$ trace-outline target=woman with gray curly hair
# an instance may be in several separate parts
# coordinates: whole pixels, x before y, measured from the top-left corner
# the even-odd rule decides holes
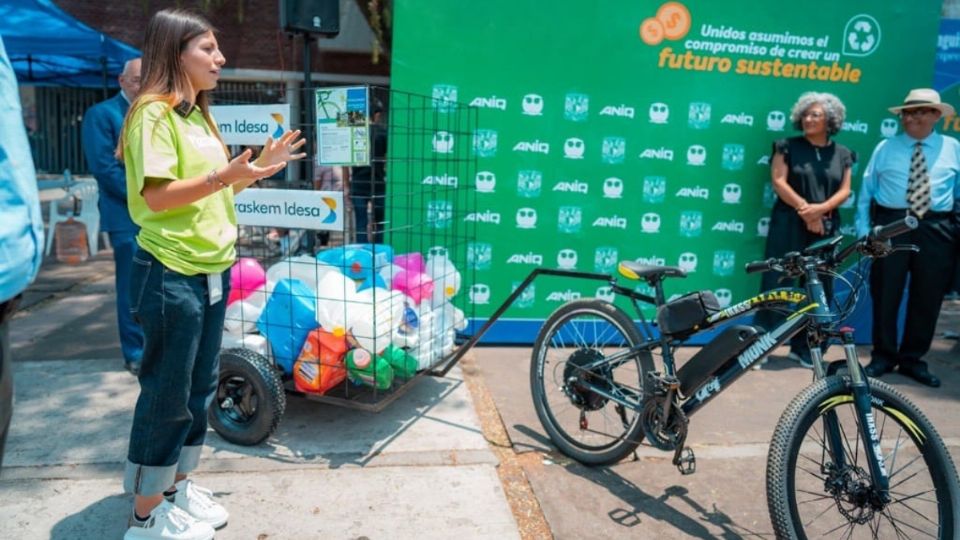
[[[857,156],[849,149],[831,139],[842,127],[846,109],[837,97],[828,93],[808,92],[801,95],[791,111],[791,121],[796,129],[802,131],[802,135],[774,141],[771,159],[771,172],[772,186],[778,197],[771,214],[766,247],[766,257],[781,257],[790,251],[800,251],[811,243],[836,233],[840,226],[837,208],[850,196],[851,170]],[[801,334],[791,340],[790,358],[801,363],[805,367],[813,367],[805,335]],[[755,321],[768,330],[780,323],[775,313],[761,312]],[[768,290],[778,286],[780,275],[771,272],[763,274],[761,290]],[[832,279],[822,278],[828,297],[832,297]]]

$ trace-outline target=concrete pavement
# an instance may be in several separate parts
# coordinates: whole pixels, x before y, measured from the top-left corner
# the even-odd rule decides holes
[[[586,468],[557,453],[547,440],[533,410],[528,388],[529,348],[476,348],[447,379],[425,379],[378,415],[288,397],[288,409],[277,433],[260,447],[239,447],[224,441],[211,431],[197,480],[215,490],[232,513],[231,522],[217,538],[520,538],[748,538],[772,536],[765,500],[765,460],[772,429],[789,400],[810,382],[810,372],[774,357],[766,370],[750,373],[693,418],[688,442],[697,452],[698,473],[682,477],[670,463],[670,455],[642,445],[637,459],[606,468]],[[28,311],[14,319],[11,330],[14,345],[17,405],[0,484],[0,521],[4,538],[120,538],[131,500],[119,491],[136,383],[123,369],[116,337],[109,252],[104,252],[81,267],[48,265],[27,296]],[[934,391],[895,374],[884,378],[920,405],[946,440],[954,457],[960,452],[960,355],[957,342],[938,338],[928,359],[945,386]],[[477,390],[490,397],[492,411],[481,410],[479,416],[501,424],[507,433],[503,448],[479,419]],[[505,469],[515,469],[534,501],[518,506],[514,485],[504,493]],[[960,328],[960,304],[946,302],[937,333]],[[526,529],[524,511],[545,519],[546,527]],[[681,361],[695,349],[680,349]]]

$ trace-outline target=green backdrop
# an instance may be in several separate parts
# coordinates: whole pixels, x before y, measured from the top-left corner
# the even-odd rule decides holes
[[[475,224],[476,237],[466,245],[463,266],[475,271],[472,308],[479,319],[489,316],[536,265],[613,273],[618,259],[685,266],[692,274],[668,284],[668,295],[694,289],[713,289],[723,301],[756,293],[760,279],[743,273],[743,263],[762,257],[768,216],[774,199],[769,180],[768,156],[774,139],[800,134],[791,127],[789,111],[802,91],[834,92],[847,105],[847,123],[835,139],[859,153],[853,188],[859,191],[859,174],[877,141],[896,132],[898,121],[885,109],[900,102],[910,88],[930,85],[941,0],[904,2],[818,1],[785,3],[756,0],[670,2],[493,0],[470,2],[396,0],[392,74],[392,89],[431,96],[432,112],[406,133],[423,139],[424,160],[450,152],[446,136],[459,152],[470,148],[478,170],[469,178],[459,178],[456,190],[475,196],[476,212],[453,211],[453,219]],[[578,296],[605,296],[602,283],[552,278],[542,280],[507,312],[494,340],[530,340],[537,324],[562,302]],[[437,124],[454,111],[448,99],[480,108],[476,130],[437,135]],[[853,234],[852,203],[843,211],[844,233]],[[426,177],[420,182],[429,200],[437,186]]]

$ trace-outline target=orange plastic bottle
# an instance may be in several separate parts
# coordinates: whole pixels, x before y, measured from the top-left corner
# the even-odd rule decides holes
[[[346,379],[347,373],[344,363],[344,356],[348,347],[345,336],[338,337],[318,327],[309,333],[299,356],[293,368],[295,387],[298,391],[310,393],[323,394]]]

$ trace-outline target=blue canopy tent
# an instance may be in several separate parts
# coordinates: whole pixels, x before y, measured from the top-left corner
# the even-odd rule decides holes
[[[0,5],[0,33],[20,84],[95,87],[116,86],[115,78],[122,70],[125,62],[140,55],[138,50],[89,27],[58,8],[51,0],[1,0]]]

